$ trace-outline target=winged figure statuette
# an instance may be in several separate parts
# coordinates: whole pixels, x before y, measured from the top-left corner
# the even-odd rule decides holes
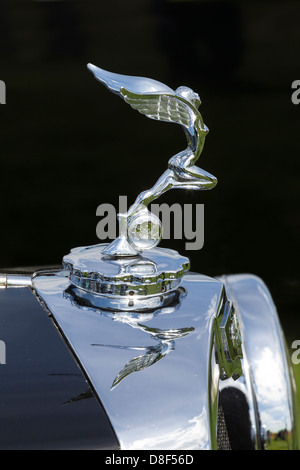
[[[134,203],[125,214],[118,214],[120,225],[120,236],[102,251],[110,256],[136,256],[143,250],[152,248],[158,244],[161,238],[161,225],[159,219],[147,209],[148,205],[167,191],[174,188],[201,190],[212,189],[217,183],[217,178],[195,165],[203,149],[208,130],[198,109],[201,103],[200,96],[188,87],[181,86],[174,91],[166,85],[153,79],[116,74],[104,70],[89,63],[87,68],[94,74],[95,78],[103,84],[111,91],[117,94],[134,109],[152,119],[179,124],[181,125],[186,135],[188,144],[186,149],[170,158],[167,169],[156,182],[152,188],[141,193],[139,195]]]

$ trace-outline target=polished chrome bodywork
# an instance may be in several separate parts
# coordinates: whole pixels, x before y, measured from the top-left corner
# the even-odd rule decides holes
[[[193,273],[184,274],[181,286],[168,304],[142,311],[115,311],[91,304],[91,297],[82,296],[68,280],[68,270],[36,273],[32,278],[33,291],[53,317],[96,391],[112,423],[122,449],[218,449],[218,411],[224,402],[221,397],[229,393],[231,406],[235,420],[235,431],[244,437],[250,449],[272,449],[271,437],[281,434],[287,449],[299,449],[299,418],[296,411],[295,386],[277,313],[268,290],[262,280],[253,275],[231,275],[216,279]],[[244,402],[242,414],[238,415],[238,403]]]
[[[218,372],[213,353],[213,322],[221,308],[224,292],[223,285],[220,281],[199,275],[186,275],[183,282],[184,292],[179,292],[176,300],[165,308],[151,309],[144,313],[132,312],[114,312],[92,307],[77,297],[66,275],[62,272],[47,276],[34,276],[33,283],[35,292],[51,312],[90,380],[107,412],[121,445],[121,449],[208,449],[216,446],[216,429],[210,428],[210,423],[217,409],[218,381]]]
[[[219,448],[219,409],[230,406],[235,432],[247,446],[239,449],[273,449],[275,440],[280,438],[281,448],[299,449],[299,414],[297,408],[295,383],[277,313],[268,289],[259,277],[251,275],[235,275],[213,278],[193,273],[185,274],[180,287],[160,306],[153,305],[141,311],[128,309],[122,311],[113,309],[95,305],[95,295],[76,287],[70,282],[68,270],[38,271],[32,275],[2,274],[0,278],[8,280],[2,288],[22,287],[31,289],[54,321],[76,357],[102,403],[114,429],[122,449],[170,449],[179,450]]]
[[[134,109],[152,119],[180,124],[186,134],[188,145],[186,149],[172,157],[169,161],[167,169],[152,188],[141,193],[126,214],[119,214],[120,228],[120,236],[105,249],[105,253],[114,256],[129,256],[138,255],[139,252],[155,246],[160,242],[161,236],[153,236],[153,232],[160,232],[160,219],[153,221],[154,215],[147,210],[147,205],[170,189],[176,188],[201,190],[213,188],[217,184],[217,180],[214,176],[199,168],[195,164],[203,149],[208,130],[198,109],[201,103],[199,95],[189,88],[182,86],[174,90],[160,82],[147,78],[122,75],[106,71],[89,63],[88,68],[92,71],[98,81],[105,85],[109,90],[117,94]],[[152,227],[150,235],[145,238],[153,242],[147,244],[135,243],[134,238],[130,237],[130,233],[134,228],[135,224],[140,224],[139,219],[144,216]]]

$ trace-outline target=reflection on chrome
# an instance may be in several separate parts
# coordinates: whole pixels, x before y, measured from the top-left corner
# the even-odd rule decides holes
[[[260,405],[260,417],[262,425],[262,436],[265,442],[265,446],[270,449],[281,444],[280,447],[292,448],[291,436],[290,432],[292,428],[292,425],[286,386],[287,382],[287,378],[283,367],[282,358],[278,350],[275,354],[270,347],[266,346],[262,349],[261,356],[253,361],[255,373],[255,381],[259,386],[257,392],[257,400]]]
[[[173,341],[169,342],[162,342],[156,346],[151,346],[143,348],[141,347],[133,347],[119,346],[100,344],[92,344],[92,346],[99,346],[110,347],[119,349],[136,350],[141,350],[146,351],[144,355],[137,356],[127,362],[123,368],[118,374],[114,380],[110,390],[113,390],[124,379],[132,373],[141,371],[153,365],[161,359],[176,347]]]
[[[267,288],[259,277],[249,275],[226,276],[225,282],[231,297],[238,308],[239,317],[243,341],[243,368],[246,380],[247,397],[250,408],[254,434],[254,446],[258,449],[299,449],[299,419],[291,369],[288,356],[285,351],[285,342],[274,304]]]
[[[168,329],[151,328],[141,322],[152,320],[156,316],[163,313],[171,313],[181,305],[183,291],[181,290],[177,292],[176,301],[172,305],[168,305],[165,309],[157,309],[150,313],[135,313],[121,312],[113,313],[104,309],[94,308],[97,314],[108,316],[114,321],[120,322],[145,333],[159,343],[155,345],[141,347],[139,346],[131,346],[95,343],[90,346],[111,348],[123,350],[143,351],[145,354],[134,357],[128,361],[115,378],[110,389],[113,390],[124,379],[132,373],[141,371],[153,365],[175,349],[175,340],[185,336],[194,331],[193,327],[176,328]],[[69,287],[64,293],[65,297],[71,299],[72,304],[82,309],[86,308],[84,299],[80,295],[76,295],[77,289],[73,287]]]
[[[137,258],[115,258],[103,253],[108,244],[99,244],[92,246],[73,248],[70,253],[63,258],[63,267],[69,271],[69,278],[71,283],[78,288],[78,295],[85,296],[90,302],[92,306],[113,310],[132,310],[137,311],[143,308],[156,308],[166,301],[166,296],[158,295],[170,293],[179,287],[183,274],[188,271],[190,266],[188,258],[180,255],[174,250],[158,248],[147,251],[148,258],[141,255]]]
[[[231,301],[227,300],[224,294],[219,316],[214,321],[215,344],[217,359],[217,361],[220,367],[220,376],[221,380],[225,380],[232,376],[235,380],[239,377],[243,375],[241,360],[243,356],[242,351],[242,342],[239,324],[236,311]]]
[[[167,450],[172,449],[183,450],[193,450],[195,449],[208,450],[209,448],[207,444],[208,440],[208,431],[209,427],[207,414],[205,409],[203,408],[202,412],[198,415],[188,420],[186,427],[179,427],[168,432],[162,435],[158,433],[157,435],[150,438],[137,439],[126,449],[130,450],[134,450],[138,449],[142,450],[161,449]]]
[[[167,354],[175,349],[175,341],[173,340],[183,337],[195,330],[193,327],[168,330],[162,330],[155,328],[149,328],[144,325],[138,323],[137,325],[139,329],[150,334],[155,339],[159,341],[156,346],[140,347],[133,347],[119,346],[104,344],[92,344],[92,346],[96,346],[111,347],[121,349],[141,350],[145,351],[146,354],[135,357],[125,364],[122,370],[118,374],[114,380],[111,389],[112,390],[127,376],[134,372],[142,371],[144,369],[153,365],[161,359]]]

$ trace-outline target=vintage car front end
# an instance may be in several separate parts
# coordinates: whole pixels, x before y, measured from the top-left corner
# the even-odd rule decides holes
[[[132,306],[117,310],[114,297],[112,305],[99,306],[100,296],[78,288],[71,283],[69,270],[55,269],[30,274],[10,274],[2,276],[1,303],[1,328],[10,352],[10,361],[3,378],[2,399],[2,416],[7,426],[1,438],[1,448],[82,448],[140,450],[245,449],[271,449],[276,438],[284,442],[287,449],[297,449],[299,440],[294,380],[277,313],[268,290],[262,280],[252,275],[235,275],[212,278],[191,272],[184,275],[179,287],[168,294],[159,294],[159,306],[143,308],[143,301],[136,309],[131,296],[126,299]],[[149,305],[149,295],[143,300]]]
[[[294,378],[277,312],[268,289],[261,279],[251,274],[223,275],[212,277],[190,271],[189,259],[170,249],[156,247],[161,238],[161,222],[146,208],[150,202],[171,188],[210,189],[216,185],[216,178],[194,165],[201,153],[208,130],[198,110],[201,98],[185,86],[174,91],[155,80],[113,74],[88,65],[98,80],[140,112],[153,119],[174,122],[182,126],[187,137],[188,148],[171,158],[167,169],[151,189],[140,194],[127,213],[119,214],[120,236],[110,244],[100,244],[72,249],[56,269],[20,270],[2,273],[0,279],[0,326],[7,348],[14,352],[2,377],[1,419],[6,425],[6,432],[1,434],[0,445],[2,449],[41,449],[185,450],[237,450],[272,449],[277,438],[283,442],[286,449],[299,449],[299,427]]]

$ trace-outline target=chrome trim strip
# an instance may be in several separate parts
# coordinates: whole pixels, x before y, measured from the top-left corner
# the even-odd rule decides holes
[[[26,287],[31,286],[32,282],[31,276],[18,274],[0,274],[0,288],[17,287]]]

